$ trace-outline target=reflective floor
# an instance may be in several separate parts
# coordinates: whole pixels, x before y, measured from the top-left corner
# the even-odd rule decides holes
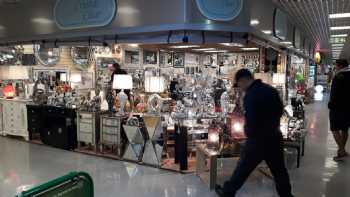
[[[72,171],[85,171],[91,174],[95,183],[95,197],[108,197],[112,196],[123,197],[198,197],[215,197],[215,193],[209,191],[206,185],[193,175],[183,175],[123,162],[89,156],[60,150],[38,145],[34,145],[19,141],[0,137],[0,197],[12,197],[21,189],[47,181]],[[290,171],[295,197],[350,197],[350,159],[341,163],[333,162],[332,157],[336,150],[336,146],[328,129],[328,111],[324,103],[316,103],[307,107],[309,124],[309,134],[307,142],[306,154],[299,169],[293,167]],[[272,197],[276,196],[273,181],[258,172],[254,172],[240,192],[238,197]],[[228,172],[232,171],[231,167]]]

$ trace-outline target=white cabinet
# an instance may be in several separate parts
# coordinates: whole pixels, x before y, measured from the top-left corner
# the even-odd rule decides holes
[[[5,135],[23,136],[27,141],[29,137],[28,133],[27,124],[27,112],[26,105],[27,101],[25,100],[11,99],[0,99],[0,106],[2,106],[2,127],[0,127],[2,130],[2,134]]]

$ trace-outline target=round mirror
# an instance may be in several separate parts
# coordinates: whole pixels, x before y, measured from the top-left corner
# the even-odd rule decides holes
[[[11,46],[13,47],[0,47],[0,65],[17,65],[21,64],[21,57],[23,53],[23,50],[20,48],[22,47]]]
[[[60,48],[54,48],[46,47],[42,45],[34,45],[34,49],[35,55],[38,61],[41,65],[48,66],[55,66],[60,60]]]
[[[71,50],[71,56],[74,64],[77,69],[82,70],[87,70],[89,66],[90,61],[89,60],[90,52],[90,48],[88,47],[72,47]]]

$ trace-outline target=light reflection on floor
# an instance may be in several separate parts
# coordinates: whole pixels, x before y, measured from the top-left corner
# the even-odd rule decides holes
[[[71,171],[85,171],[91,174],[95,182],[95,197],[108,197],[112,196],[127,197],[215,197],[215,193],[209,191],[206,185],[193,175],[183,175],[123,162],[116,161],[88,156],[26,143],[0,137],[0,197],[14,197],[17,191],[52,179]],[[295,169],[295,161],[292,157],[294,153],[289,151],[286,156],[286,160],[291,164],[290,171],[295,197],[350,197],[350,159],[339,164],[334,162],[332,158],[336,151],[336,145],[331,134],[328,130],[328,111],[325,104],[320,101],[307,107],[308,111],[307,115],[309,128],[309,134],[306,146],[306,154],[299,169]],[[274,183],[256,170],[252,175],[247,183],[239,193],[238,197],[249,197],[253,196],[264,197],[275,197]],[[235,163],[229,160],[219,162],[219,182],[225,180],[233,170]]]

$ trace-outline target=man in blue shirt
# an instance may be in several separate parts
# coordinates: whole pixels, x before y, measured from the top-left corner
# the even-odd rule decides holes
[[[265,161],[270,169],[275,181],[278,194],[282,197],[293,197],[291,190],[291,186],[288,173],[284,161],[284,155],[282,134],[280,130],[280,120],[284,110],[284,107],[278,92],[276,89],[269,85],[264,83],[260,80],[255,80],[251,72],[246,69],[241,69],[236,74],[235,79],[238,86],[241,90],[245,91],[244,103],[245,119],[245,133],[247,137],[247,140],[241,154],[241,157],[235,170],[230,180],[225,183],[223,187],[217,186],[216,191],[219,196],[224,197],[234,197],[236,193],[242,186],[254,169],[263,161]]]

